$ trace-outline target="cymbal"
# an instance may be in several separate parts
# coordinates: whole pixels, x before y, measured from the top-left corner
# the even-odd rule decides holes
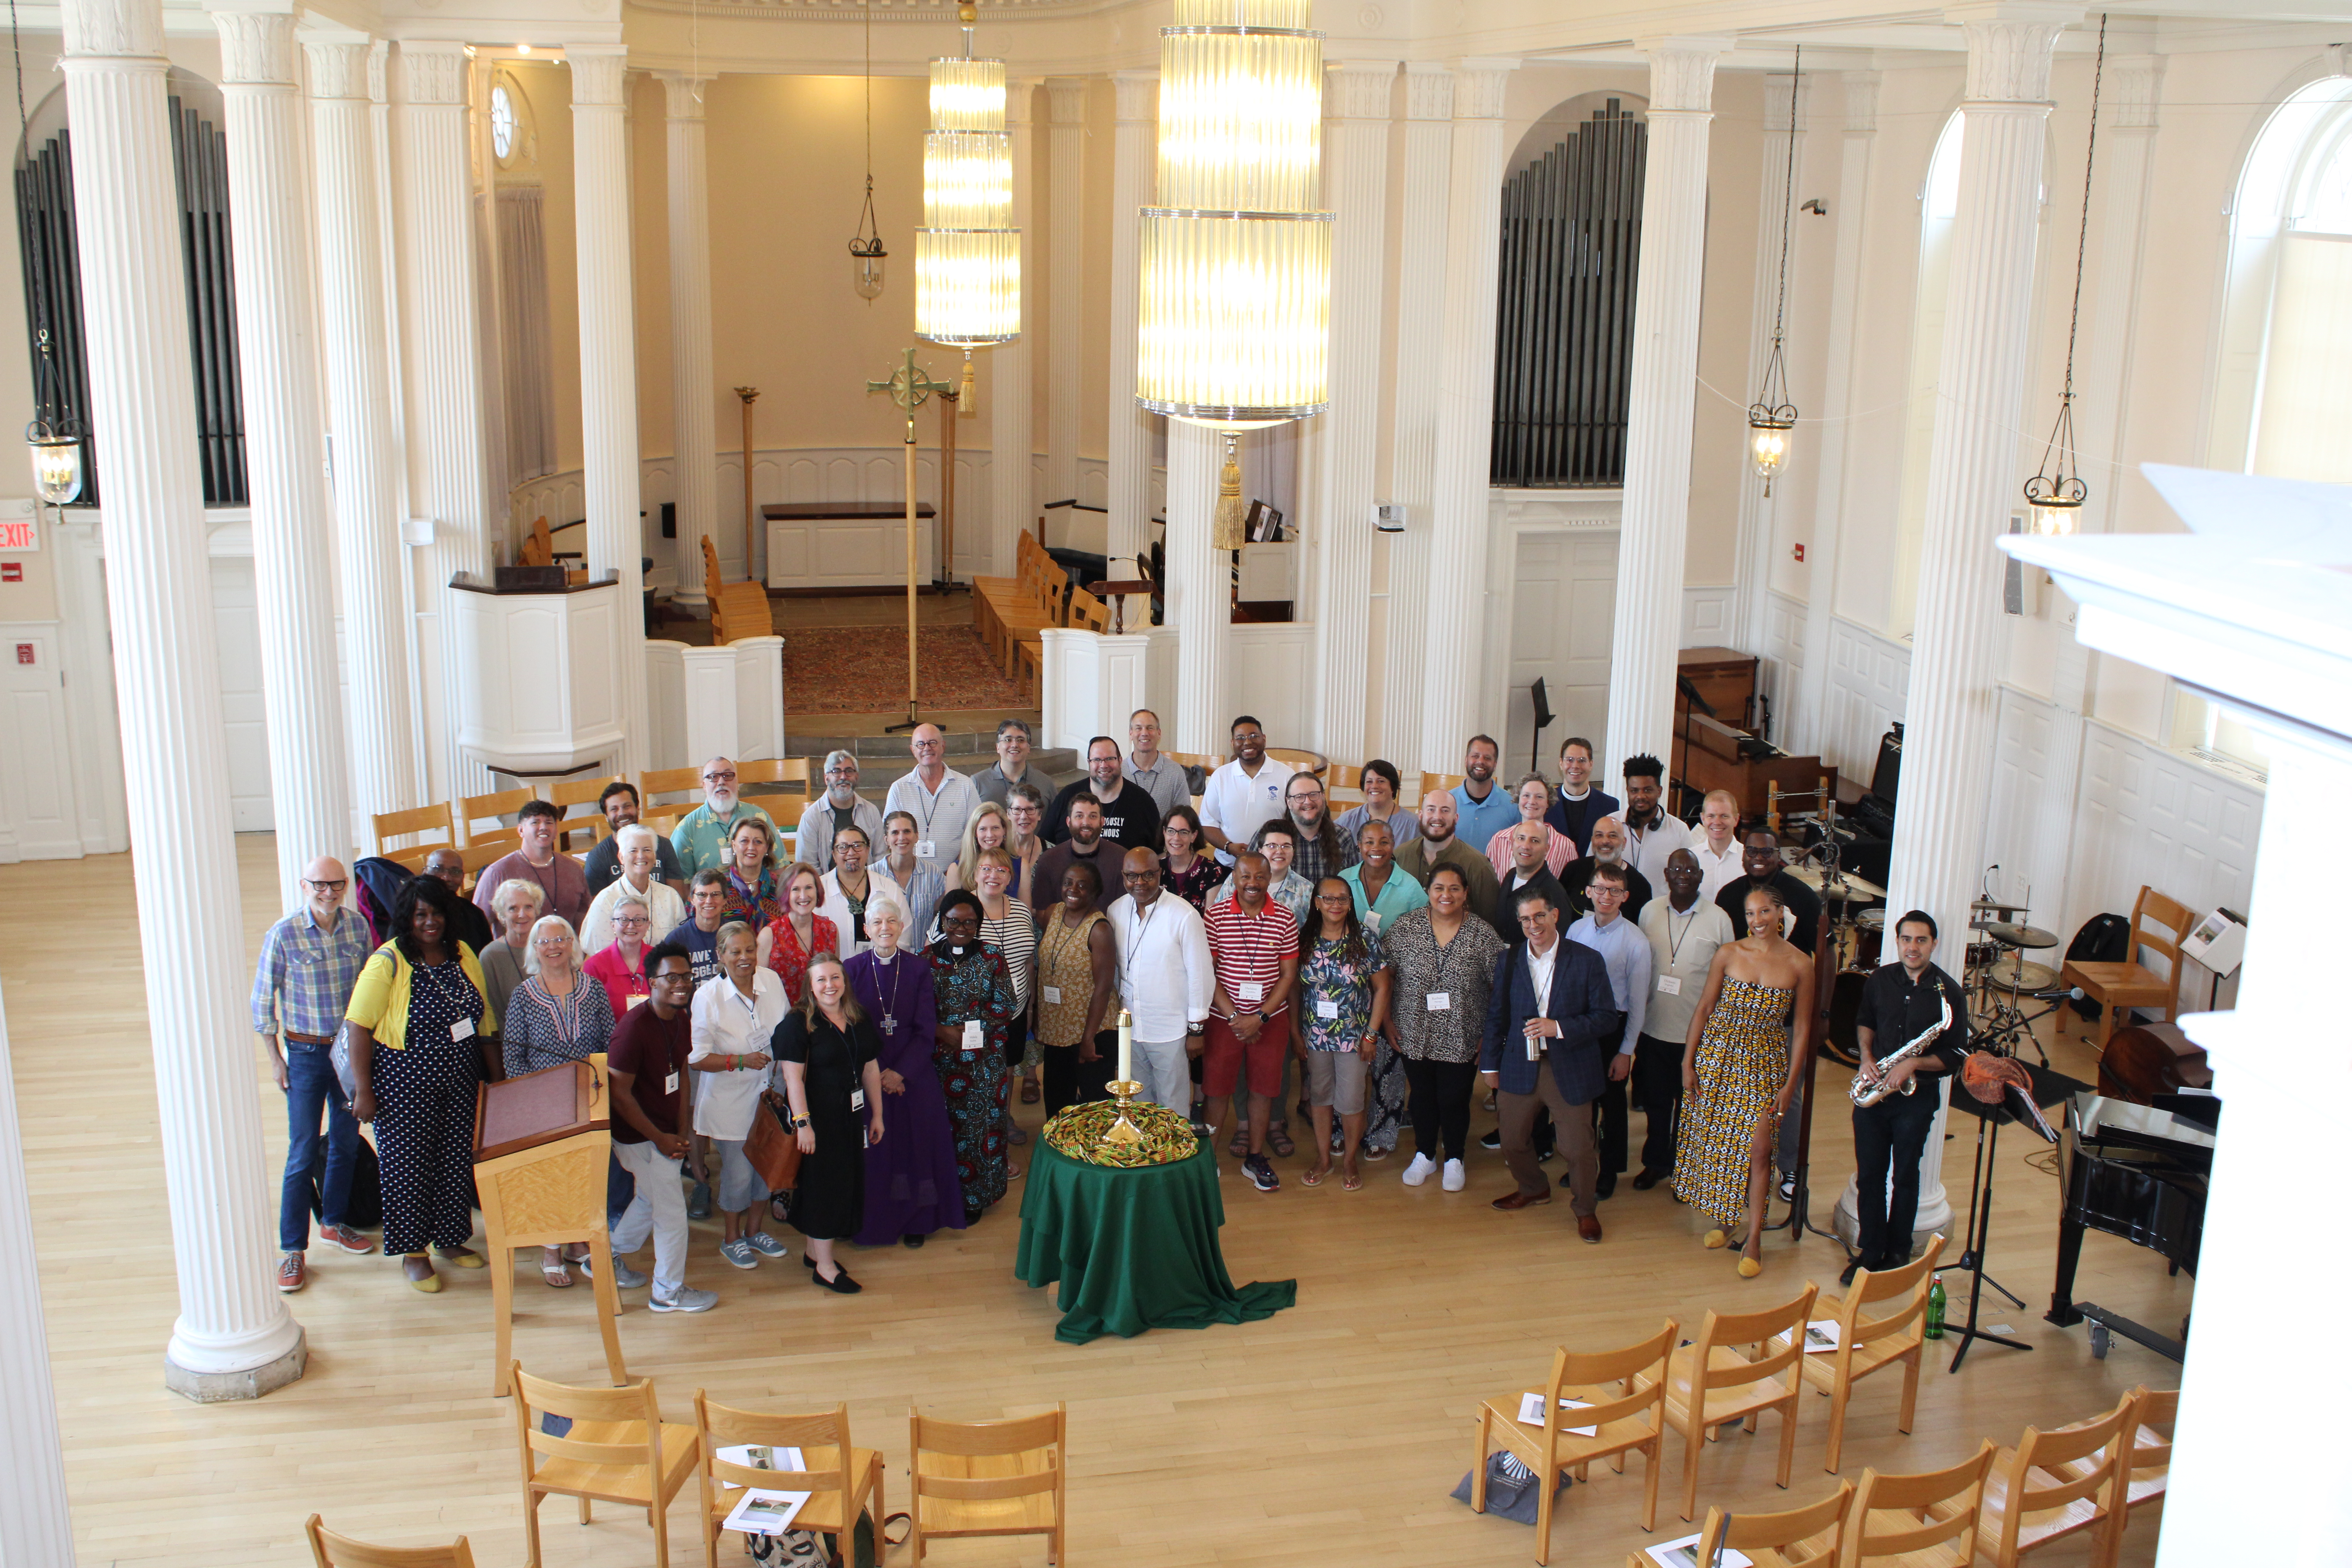
[[[1989,912],[2013,913],[2025,911],[2030,906],[2020,903],[2011,903],[1996,900],[1980,898],[1972,901],[1969,907],[1972,912]]]
[[[1853,916],[1853,922],[1864,930],[1883,931],[1887,912],[1883,906],[1861,910]]]
[[[2012,986],[2019,991],[2039,991],[2050,989],[2059,984],[2060,973],[2048,966],[2024,960],[2021,952],[2012,949],[1986,971],[1986,977],[1993,985],[2006,990]]]
[[[1886,890],[1884,887],[1850,873],[1842,875],[1843,890],[1824,890],[1822,872],[1819,867],[1799,866],[1788,868],[1791,876],[1832,901],[1860,901],[1885,897]]]
[[[2053,948],[2058,945],[2060,939],[2055,933],[2032,926],[1995,921],[1983,928],[1985,933],[1996,942],[2011,948],[2034,950]]]

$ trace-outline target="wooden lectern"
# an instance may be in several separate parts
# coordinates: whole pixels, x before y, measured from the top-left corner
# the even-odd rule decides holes
[[[480,1087],[478,1092],[475,1175],[487,1242],[496,1322],[494,1395],[509,1393],[514,1285],[512,1253],[518,1249],[584,1243],[590,1250],[595,1306],[610,1376],[616,1387],[628,1381],[614,1320],[620,1310],[605,1217],[611,1151],[609,1086],[604,1053],[586,1060]]]

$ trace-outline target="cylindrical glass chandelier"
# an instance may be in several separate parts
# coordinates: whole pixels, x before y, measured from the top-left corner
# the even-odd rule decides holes
[[[1003,61],[971,58],[971,27],[966,26],[964,57],[932,60],[930,81],[931,128],[926,136],[924,225],[917,232],[916,333],[929,342],[966,349],[1013,342],[1020,331],[1020,233],[1011,223],[1013,188],[1010,136],[1005,128],[1006,75]]]
[[[1323,63],[1320,34],[1307,30],[1310,0],[1176,0],[1175,25],[1162,29],[1157,185],[1159,203],[1140,212],[1138,403],[1146,409],[1227,431],[1230,478],[1239,495],[1230,459],[1230,434],[1319,413],[1327,405],[1331,213],[1318,210]]]

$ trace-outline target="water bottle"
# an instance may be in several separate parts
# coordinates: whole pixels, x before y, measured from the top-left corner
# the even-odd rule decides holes
[[[1931,1277],[1931,1282],[1925,1309],[1923,1332],[1925,1340],[1939,1341],[1943,1336],[1947,1307],[1947,1294],[1939,1273]]]

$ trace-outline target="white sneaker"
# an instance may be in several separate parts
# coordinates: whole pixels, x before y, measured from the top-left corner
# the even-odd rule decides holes
[[[1463,1190],[1466,1184],[1466,1173],[1463,1162],[1457,1159],[1449,1159],[1444,1164],[1442,1184],[1443,1190],[1449,1192],[1458,1192]]]
[[[1424,1154],[1417,1153],[1402,1173],[1402,1179],[1404,1184],[1416,1187],[1423,1184],[1438,1167]]]

